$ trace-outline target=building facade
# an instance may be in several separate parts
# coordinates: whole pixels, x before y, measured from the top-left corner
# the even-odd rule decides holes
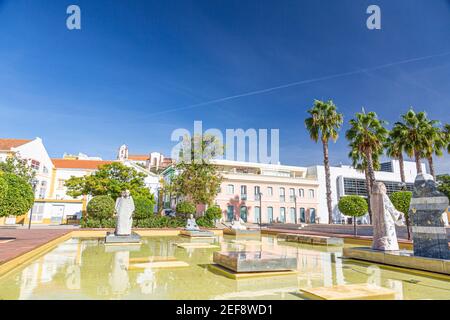
[[[340,198],[347,195],[357,195],[367,197],[367,192],[364,172],[362,172],[350,166],[341,165],[337,167],[336,166],[330,167],[330,176],[332,196],[333,220],[334,223],[348,223],[349,219],[338,210],[338,203]],[[400,167],[398,160],[392,160],[381,164],[381,171],[376,171],[375,176],[376,180],[384,182],[387,188],[388,194],[393,192],[402,190],[403,185],[401,184]],[[307,172],[307,176],[318,180],[319,184],[318,192],[321,196],[319,200],[319,205],[318,209],[321,219],[324,223],[328,223],[328,214],[326,194],[325,169],[323,165],[308,167]],[[415,162],[404,161],[406,188],[412,191],[413,186],[417,173]],[[361,218],[361,222],[369,222],[367,216]],[[426,173],[426,166],[422,163],[422,170]]]

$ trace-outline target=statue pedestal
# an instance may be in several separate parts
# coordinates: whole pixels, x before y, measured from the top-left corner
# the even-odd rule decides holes
[[[105,244],[140,244],[141,242],[141,236],[140,236],[134,232],[133,232],[129,235],[116,235],[112,232],[108,232],[106,237],[105,238]]]
[[[180,231],[180,233],[181,236],[189,237],[193,237],[193,238],[197,237],[202,238],[210,238],[215,236],[215,234],[213,232],[205,230],[184,230]]]
[[[297,258],[294,256],[287,256],[270,252],[258,251],[238,251],[234,252],[214,252],[213,257],[213,262],[225,268],[237,273],[262,272],[278,271],[297,270]]]
[[[223,230],[223,234],[228,235],[236,236],[237,237],[241,236],[248,237],[259,237],[261,233],[260,234],[260,230],[243,229],[239,229],[227,228]]]

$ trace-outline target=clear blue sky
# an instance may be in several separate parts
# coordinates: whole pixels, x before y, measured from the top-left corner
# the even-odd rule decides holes
[[[347,120],[364,106],[392,124],[412,105],[418,110],[426,110],[431,118],[450,122],[450,0],[299,0],[293,1],[225,0],[221,1],[201,0],[156,1],[90,0],[53,1],[35,0],[0,0],[0,137],[43,138],[51,156],[60,157],[65,152],[82,152],[107,159],[115,157],[117,149],[122,143],[129,144],[131,154],[158,151],[168,154],[173,146],[169,136],[174,129],[182,127],[192,130],[194,120],[202,120],[205,128],[280,128],[280,157],[282,163],[296,165],[321,163],[322,147],[311,142],[302,122],[314,99],[333,99]],[[324,78],[326,79],[277,90],[186,109],[187,106],[300,81]],[[66,27],[66,7],[71,4],[80,5],[82,13],[82,31],[69,31]],[[369,4],[378,4],[382,11],[382,30],[371,31],[366,28],[366,9]],[[330,147],[332,164],[347,163],[347,143],[344,137],[345,125],[338,143]],[[438,172],[450,172],[450,160],[448,156],[437,160]],[[368,70],[344,75],[363,68]],[[325,78],[336,74],[345,74],[339,77]],[[405,62],[420,57],[430,58]]]

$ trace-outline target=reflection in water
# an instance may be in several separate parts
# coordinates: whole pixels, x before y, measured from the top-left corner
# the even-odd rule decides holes
[[[298,299],[302,297],[297,294],[299,288],[339,285],[357,283],[367,283],[393,289],[396,299],[450,299],[450,285],[447,281],[412,275],[384,268],[377,265],[365,265],[342,259],[342,248],[315,246],[294,243],[280,242],[274,237],[262,237],[260,241],[241,239],[237,241],[230,237],[219,237],[214,240],[215,249],[178,248],[175,243],[182,241],[179,237],[144,237],[141,247],[105,246],[102,240],[85,240],[73,239],[61,244],[50,252],[0,279],[0,299],[118,299]],[[209,271],[206,266],[212,262],[212,252],[219,251],[249,251],[274,253],[298,257],[297,275],[251,279],[232,280]],[[191,266],[186,268],[164,269],[127,270],[132,259],[151,259],[151,257],[174,257],[179,261],[186,261]]]

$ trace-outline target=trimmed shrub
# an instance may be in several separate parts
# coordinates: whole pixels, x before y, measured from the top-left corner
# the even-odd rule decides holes
[[[408,191],[400,191],[398,192],[394,192],[390,195],[390,199],[396,209],[401,212],[405,214],[405,216],[408,216],[410,204],[412,197],[412,192]]]
[[[354,223],[354,234],[357,235],[356,226],[356,218],[365,215],[368,211],[368,205],[367,200],[359,196],[352,195],[350,196],[345,196],[340,199],[338,205],[339,210],[345,215],[353,217]]]
[[[150,198],[141,196],[137,196],[133,198],[135,206],[135,210],[133,216],[133,220],[140,220],[148,218],[152,216],[153,215],[154,203]]]
[[[14,174],[10,173],[3,173],[1,176],[0,191],[3,194],[0,197],[0,216],[19,216],[25,214],[30,210],[33,205],[34,201],[34,193],[30,184],[24,179]]]
[[[102,222],[108,219],[112,219],[115,211],[115,203],[113,199],[109,196],[97,196],[92,198],[89,202],[87,206],[87,214],[88,220],[90,219],[97,220]]]
[[[196,219],[198,226],[208,228],[213,228],[214,226],[214,220],[212,220],[206,217],[206,216],[199,217],[201,218]]]
[[[194,214],[196,213],[196,209],[194,204],[188,201],[183,201],[179,203],[178,203],[176,207],[176,211],[177,215],[184,219],[190,215],[191,214],[195,215]]]
[[[212,221],[222,218],[222,211],[220,207],[218,206],[210,206],[206,211],[205,217]]]

